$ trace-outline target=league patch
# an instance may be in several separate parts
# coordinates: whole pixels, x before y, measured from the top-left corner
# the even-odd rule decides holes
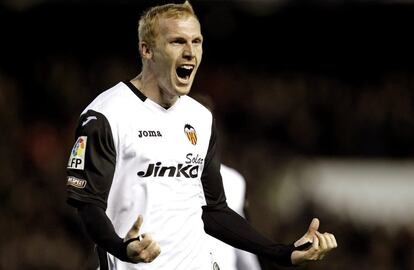
[[[70,185],[80,189],[86,188],[85,187],[87,183],[87,181],[86,180],[77,178],[72,176],[68,176],[67,179],[67,185]]]
[[[82,170],[84,169],[85,157],[85,152],[87,140],[87,136],[80,136],[73,147],[68,163],[67,168],[70,169]]]

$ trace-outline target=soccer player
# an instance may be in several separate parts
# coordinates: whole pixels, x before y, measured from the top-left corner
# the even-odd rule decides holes
[[[183,269],[219,269],[219,265],[214,260],[214,251],[207,242],[207,233],[233,246],[268,258],[282,265],[296,265],[306,261],[319,259],[336,246],[336,240],[332,234],[318,232],[319,221],[315,218],[305,235],[293,244],[277,244],[261,235],[227,205],[221,177],[214,120],[209,110],[188,96],[202,57],[203,38],[199,21],[190,4],[186,2],[182,4],[168,4],[151,8],[141,16],[138,27],[140,56],[142,60],[142,70],[138,76],[127,82],[120,82],[94,99],[81,114],[76,132],[76,140],[68,161],[67,172],[68,203],[76,208],[88,234],[97,245],[101,269],[155,269],[160,270]]]

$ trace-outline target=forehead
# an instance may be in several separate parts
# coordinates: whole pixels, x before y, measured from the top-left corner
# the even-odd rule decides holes
[[[171,18],[167,18],[163,17],[159,19],[159,32],[161,36],[168,37],[177,36],[191,38],[197,37],[201,36],[201,29],[199,21],[193,16],[185,16],[187,17]]]

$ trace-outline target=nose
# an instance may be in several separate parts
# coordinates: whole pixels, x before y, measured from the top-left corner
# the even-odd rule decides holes
[[[191,59],[194,58],[195,54],[194,56],[194,49],[192,44],[191,43],[187,43],[184,48],[183,53],[183,57],[187,59]]]

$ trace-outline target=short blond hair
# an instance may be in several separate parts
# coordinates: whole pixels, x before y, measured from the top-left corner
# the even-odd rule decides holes
[[[143,13],[139,20],[138,27],[138,34],[139,42],[144,41],[151,47],[155,46],[155,41],[158,34],[158,30],[159,20],[161,17],[168,18],[180,18],[192,16],[198,20],[198,18],[195,13],[192,6],[189,2],[190,1],[186,1],[182,4],[168,4],[156,6],[150,8]]]

